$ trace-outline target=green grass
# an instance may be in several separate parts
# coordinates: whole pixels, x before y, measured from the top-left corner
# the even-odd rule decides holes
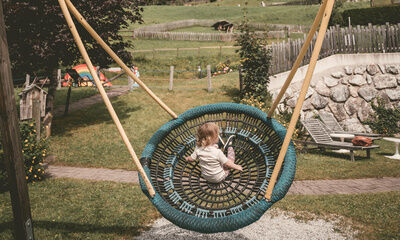
[[[78,101],[81,99],[89,97],[97,94],[98,92],[97,88],[93,87],[83,87],[75,88],[73,87],[71,91],[70,99],[70,103]],[[65,105],[66,101],[67,94],[68,88],[64,87],[56,91],[55,106],[56,107],[61,105]]]
[[[37,239],[132,239],[133,236],[137,236],[140,232],[148,229],[147,225],[153,220],[159,216],[158,212],[153,208],[151,204],[142,193],[138,185],[108,182],[94,182],[62,179],[62,180],[49,179],[45,181],[31,184],[29,184],[29,191],[33,223],[36,240]],[[10,193],[0,193],[0,240],[13,239],[13,218],[11,206]]]
[[[84,110],[73,113],[66,117],[55,119],[53,125],[53,135],[51,139],[51,153],[57,156],[55,164],[75,166],[136,169],[116,129],[111,120],[103,103],[99,103]],[[371,151],[371,159],[365,159],[365,151],[356,151],[356,162],[349,161],[349,154],[339,154],[329,151],[325,153],[315,150],[311,150],[306,153],[298,153],[298,162],[296,180],[313,179],[335,179],[381,177],[385,176],[400,177],[400,162],[386,158],[383,155],[392,155],[394,151],[394,145],[383,140],[376,143],[382,147]],[[178,79],[174,81],[174,91],[168,92],[168,78],[160,78],[153,80],[144,78],[144,82],[153,89],[156,94],[174,111],[179,114],[192,107],[209,103],[232,102],[237,93],[238,77],[237,72],[212,78],[212,84],[215,91],[211,93],[206,93],[207,79],[198,79],[188,80]],[[160,126],[171,118],[151,99],[140,89],[129,94],[112,100],[117,113],[138,155],[140,154],[149,139]]]
[[[217,31],[214,28],[210,27],[209,27],[194,26],[190,27],[175,29],[168,32],[192,32],[209,33],[222,33]]]
[[[143,20],[144,18],[144,25],[150,25],[188,19],[205,19],[220,20],[222,19],[234,22],[241,22],[243,14],[243,7],[231,6],[200,5],[198,6],[148,6],[144,7]],[[247,16],[250,22],[278,23],[287,24],[311,24],[318,10],[318,5],[313,5],[311,6],[285,6],[267,7],[263,8],[258,6],[249,6]],[[140,25],[135,26],[140,28]]]
[[[188,19],[206,19],[219,20],[223,19],[228,21],[237,22],[241,22],[243,17],[243,3],[240,8],[237,5],[239,0],[234,0],[230,1],[224,1],[206,5],[188,6],[145,6],[143,14],[144,25],[150,25]],[[251,1],[248,7],[247,17],[249,22],[277,24],[285,24],[310,25],[313,21],[320,5],[305,5],[283,6],[278,6],[260,7],[260,2],[255,1]],[[369,7],[369,2],[358,2],[356,3],[344,3],[344,8],[350,8]],[[133,25],[129,28],[139,27],[142,25]]]
[[[149,229],[149,223],[161,216],[142,193],[138,185],[108,182],[99,182],[64,179],[49,179],[42,182],[29,184],[29,191],[33,223],[36,239],[130,239]],[[296,195],[289,195],[274,205],[274,208],[295,213],[297,219],[304,221],[319,218],[338,221],[341,226],[349,227],[358,233],[356,237],[360,239],[398,239],[400,228],[400,192],[379,193],[342,195],[306,196]],[[0,240],[13,239],[13,219],[9,192],[0,193]]]
[[[343,195],[306,196],[294,195],[289,195],[273,206],[283,210],[297,213],[299,219],[307,220],[316,216],[332,220],[338,220],[342,226],[350,226],[359,232],[356,237],[359,239],[399,239],[400,233],[400,192],[389,192],[385,193],[373,193],[365,194]]]
[[[75,166],[136,169],[103,103],[98,103],[84,110],[72,113],[66,117],[56,118],[53,122],[53,134],[51,138],[51,153],[56,155],[56,164]],[[131,93],[112,100],[115,109],[136,151],[140,155],[146,143],[155,131],[162,125],[172,118],[141,90],[137,90]],[[206,80],[194,80],[181,83],[177,80],[175,87],[195,88],[190,90],[177,90],[169,93],[166,88],[153,90],[172,110],[179,114],[192,107],[205,104],[219,102],[232,102],[231,92],[236,91],[238,82],[237,75],[220,76],[213,79],[213,88],[218,89],[226,88],[227,92],[215,91],[211,93],[206,93],[207,84]],[[162,82],[148,82],[148,86],[168,86],[168,81]]]
[[[400,161],[397,161],[384,157],[384,155],[393,155],[395,148],[394,144],[383,140],[375,141],[375,143],[381,147],[371,151],[371,158],[366,160],[366,151],[355,151],[355,162],[350,161],[349,154],[341,153],[336,153],[329,150],[324,153],[319,150],[311,150],[306,153],[298,154],[296,176],[296,180],[315,179],[337,179],[360,178],[381,177],[385,176],[390,177],[400,177]]]

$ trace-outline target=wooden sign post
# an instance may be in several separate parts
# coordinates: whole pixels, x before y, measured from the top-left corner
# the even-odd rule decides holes
[[[30,205],[24,165],[17,112],[13,83],[12,79],[10,62],[3,14],[2,1],[0,1],[0,88],[0,126],[2,139],[2,143],[4,147],[5,164],[7,169],[12,206],[15,226],[15,235],[16,239],[34,239]]]

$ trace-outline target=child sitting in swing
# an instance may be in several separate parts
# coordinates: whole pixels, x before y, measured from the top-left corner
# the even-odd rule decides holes
[[[198,128],[197,137],[196,147],[194,151],[190,156],[186,157],[186,160],[191,162],[192,161],[198,160],[201,168],[202,176],[208,181],[212,183],[218,183],[224,180],[229,174],[229,169],[235,169],[241,171],[243,170],[241,166],[234,163],[235,159],[235,153],[230,140],[228,143],[228,157],[226,157],[222,151],[218,148],[219,136],[219,130],[218,126],[214,123],[209,122],[202,125]]]

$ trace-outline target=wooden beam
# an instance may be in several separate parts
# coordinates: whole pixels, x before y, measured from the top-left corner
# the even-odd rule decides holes
[[[65,0],[58,0],[63,13],[72,34],[82,56],[94,80],[102,98],[117,128],[119,133],[127,148],[134,162],[137,167],[140,174],[144,181],[150,196],[153,197],[155,196],[155,191],[140,162],[129,140],[111,103],[104,89],[89,57],[81,39],[66,5]],[[128,73],[132,73],[132,77],[133,75],[132,71],[124,65],[128,69],[123,69]],[[135,80],[138,79],[135,75]]]
[[[265,196],[267,200],[271,200],[271,195],[284,160],[285,155],[292,137],[297,122],[300,115],[300,112],[307,92],[310,84],[311,78],[313,74],[315,67],[322,45],[325,35],[332,10],[335,0],[324,0],[328,2],[327,3],[326,8],[324,12],[321,24],[315,45],[312,54],[309,66],[301,89],[298,99],[297,103],[293,112],[291,120],[285,137],[282,146],[274,169]]]
[[[67,6],[75,17],[80,23],[88,32],[103,48],[114,60],[125,72],[135,80],[150,97],[154,100],[169,114],[175,119],[178,118],[176,114],[160,99],[133,73],[130,69],[114,52],[101,38],[95,31],[87,22],[79,12],[69,0],[65,0]]]
[[[12,206],[14,218],[15,230],[16,239],[34,239],[30,205],[22,150],[16,104],[14,93],[14,88],[12,78],[8,47],[6,36],[5,25],[3,14],[2,1],[0,1],[0,88],[0,124],[3,148],[4,152],[6,169],[7,169]]]
[[[269,119],[273,114],[276,108],[283,96],[290,84],[305,55],[306,54],[311,42],[314,35],[320,23],[327,4],[327,0],[325,0],[321,5],[314,21],[305,41],[295,62],[285,82],[270,109],[268,115]]]

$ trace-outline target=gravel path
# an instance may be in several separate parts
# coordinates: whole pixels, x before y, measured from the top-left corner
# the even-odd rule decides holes
[[[319,219],[317,220],[304,221],[296,220],[292,213],[283,212],[275,209],[266,212],[260,220],[246,227],[233,232],[210,234],[203,234],[182,229],[174,225],[164,218],[159,219],[152,225],[150,230],[133,239],[142,240],[223,240],[227,239],[238,240],[279,240],[283,239],[292,240],[343,239],[353,239],[355,232],[350,229],[342,229],[337,223]]]

